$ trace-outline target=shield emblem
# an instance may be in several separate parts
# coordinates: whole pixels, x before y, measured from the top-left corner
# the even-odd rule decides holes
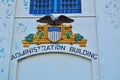
[[[59,27],[49,27],[48,30],[48,36],[49,40],[51,40],[53,42],[57,42],[61,37],[61,28]]]

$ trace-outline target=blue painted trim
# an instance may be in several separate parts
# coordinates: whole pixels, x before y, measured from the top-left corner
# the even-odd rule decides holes
[[[70,13],[81,13],[82,12],[81,9],[82,11],[81,6],[81,0],[63,0],[65,1],[61,0],[48,0],[50,1],[46,0],[44,1],[42,0],[30,0],[30,7],[29,14],[38,15],[42,15],[43,14],[48,15],[54,13],[63,13],[61,14]]]
[[[57,0],[54,0],[54,13],[57,13]]]

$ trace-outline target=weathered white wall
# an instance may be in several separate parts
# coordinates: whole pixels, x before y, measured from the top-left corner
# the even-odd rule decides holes
[[[11,44],[12,46],[11,42],[12,38],[13,27],[14,23],[13,24],[14,18],[14,9],[15,11],[14,6],[15,8],[14,4],[14,0],[0,0],[0,80],[8,80],[9,67],[9,63],[11,50]]]
[[[120,65],[119,63],[120,59],[119,55],[120,51],[120,43],[119,45],[120,37],[120,4],[120,0],[95,0],[96,12],[97,20],[97,24],[98,40],[98,44],[100,63],[100,71],[101,77],[100,75],[101,80],[120,80],[120,76],[119,75],[120,71],[119,69]],[[15,1],[13,0],[0,0],[0,80],[8,80],[9,74],[9,64],[11,49],[12,44],[11,44],[13,28],[14,22],[13,24],[14,19]]]
[[[49,53],[51,54],[44,54],[35,56],[27,57],[29,58],[19,60],[18,64],[17,79],[18,80],[23,80],[27,79],[31,80],[35,79],[33,80],[39,80],[37,79],[42,80],[82,80],[80,79],[87,80],[93,80],[92,75],[92,69],[91,71],[92,65],[91,66],[92,61],[91,60],[78,56],[67,54]]]
[[[95,0],[96,2],[97,23],[98,39],[99,50],[100,66],[101,80],[120,80],[120,69],[119,71],[120,65],[120,0]]]

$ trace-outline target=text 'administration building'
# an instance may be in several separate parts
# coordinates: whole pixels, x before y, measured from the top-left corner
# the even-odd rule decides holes
[[[13,80],[14,77],[17,80],[24,80],[26,79],[31,80],[35,79],[36,80],[40,79],[45,80],[73,80],[77,79],[88,80],[99,80],[99,76],[98,57],[97,47],[96,26],[96,18],[94,4],[94,0],[89,0],[84,1],[78,0],[17,0],[16,7],[15,17],[14,30],[14,37],[12,49],[11,62],[10,75],[10,80]]]
[[[115,56],[113,56],[113,52],[113,48],[108,45],[111,41],[117,42],[111,45],[115,47],[114,52],[118,53],[118,45],[117,43],[120,39],[116,40],[116,33],[119,33],[112,28],[108,31],[106,26],[116,24],[114,20],[108,21],[109,16],[103,19],[103,15],[106,16],[108,9],[110,12],[109,6],[115,2],[108,0],[108,2],[101,1],[95,0],[19,0],[13,1],[15,0],[6,1],[8,0],[2,0],[0,4],[2,6],[0,14],[4,18],[0,18],[1,20],[0,24],[3,26],[0,31],[1,34],[6,34],[6,36],[0,35],[0,44],[3,43],[0,47],[0,80],[116,80],[120,79],[119,77],[113,78],[114,77],[108,78],[108,72],[114,70],[111,68],[115,68],[115,66],[110,64],[108,60]],[[110,3],[106,7],[106,11],[100,7],[105,6],[105,3]],[[118,57],[117,56],[113,62],[118,61]],[[111,66],[110,68],[106,69],[106,65],[107,67]],[[110,55],[106,54],[111,52],[111,56]],[[117,7],[117,0],[116,1],[116,6],[113,7]],[[115,71],[117,76],[118,71]],[[114,34],[110,33],[114,31]],[[111,39],[112,36],[115,39]],[[105,72],[103,70],[109,71]],[[108,35],[111,34],[111,37]],[[98,2],[100,5],[99,7]]]

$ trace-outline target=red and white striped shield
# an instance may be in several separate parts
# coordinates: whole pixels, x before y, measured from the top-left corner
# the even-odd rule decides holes
[[[48,36],[49,40],[51,40],[53,42],[57,42],[61,37],[61,28],[59,27],[49,27],[48,30]]]

